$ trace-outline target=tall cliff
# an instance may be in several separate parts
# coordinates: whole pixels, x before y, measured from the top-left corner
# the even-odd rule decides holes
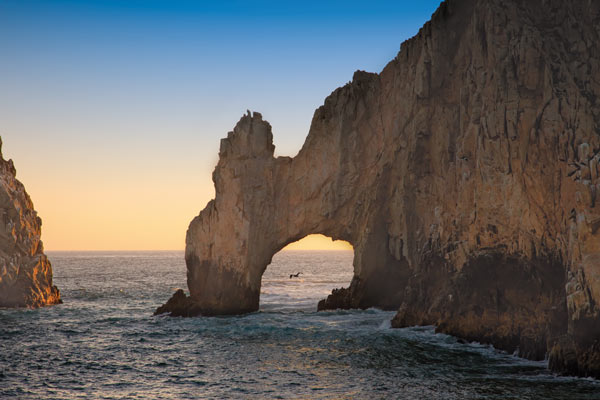
[[[41,233],[41,220],[34,209],[33,204],[23,185],[16,178],[16,171],[12,160],[5,161],[0,151],[0,307],[36,307],[61,303],[60,293],[57,287],[52,285],[52,268],[50,262],[43,252],[43,245],[40,239]]]
[[[277,251],[308,234],[319,233],[350,242],[354,247],[354,277],[349,288],[338,290],[319,304],[319,309],[379,307],[399,310],[392,325],[435,324],[440,331],[484,342],[535,360],[550,356],[550,366],[557,371],[600,377],[600,205],[596,204],[600,182],[600,2],[589,0],[446,0],[415,37],[402,44],[399,54],[378,74],[356,72],[351,83],[333,92],[315,113],[307,140],[296,158],[273,157],[271,126],[257,113],[246,115],[221,143],[220,158],[213,175],[217,195],[191,223],[185,240],[190,298],[180,295],[162,310],[184,315],[241,313],[258,310],[261,275]]]

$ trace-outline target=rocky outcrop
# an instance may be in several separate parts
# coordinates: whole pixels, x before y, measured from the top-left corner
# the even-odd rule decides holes
[[[271,126],[257,113],[245,115],[220,146],[220,158],[213,175],[217,195],[191,223],[185,240],[190,301],[196,313],[221,314],[250,312],[258,309],[261,277],[272,256],[284,246],[314,232],[350,242],[354,247],[354,277],[349,288],[338,290],[318,305],[322,308],[378,307],[399,310],[392,325],[435,324],[440,331],[483,342],[538,360],[548,355],[553,370],[600,377],[600,207],[597,203],[600,182],[600,3],[589,0],[566,2],[559,0],[446,0],[415,37],[402,44],[399,54],[378,74],[356,72],[351,83],[333,92],[315,113],[307,140],[297,157],[273,157]]]
[[[52,268],[50,262],[44,254],[41,239],[41,220],[34,209],[33,204],[23,185],[16,178],[16,171],[12,160],[5,161],[0,152],[0,307],[37,307],[54,304],[61,303],[60,293],[57,287],[52,284]]]
[[[153,315],[158,315],[168,313],[174,317],[188,317],[200,315],[202,310],[198,309],[198,305],[194,302],[192,298],[187,296],[182,289],[177,289],[174,295],[169,299],[167,303],[157,308]]]

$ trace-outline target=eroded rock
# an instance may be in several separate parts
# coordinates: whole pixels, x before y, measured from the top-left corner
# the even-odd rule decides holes
[[[549,354],[553,370],[599,377],[600,299],[600,211],[596,202],[600,133],[600,5],[593,1],[530,0],[447,0],[379,75],[358,71],[349,84],[334,91],[315,113],[307,139],[297,157],[273,157],[271,126],[257,113],[245,115],[221,145],[219,162],[213,175],[217,195],[191,223],[186,238],[188,284],[194,304],[206,312],[224,314],[258,310],[261,277],[272,256],[286,245],[314,232],[348,241],[355,247],[354,278],[349,288],[335,291],[319,308],[379,307],[399,310],[393,325],[435,324],[440,331],[483,342],[538,360]]]
[[[52,284],[52,268],[50,262],[44,254],[41,239],[41,220],[34,209],[33,204],[23,185],[16,178],[16,172],[12,160],[5,161],[0,152],[0,307],[37,307],[54,304],[61,303],[60,293],[57,287]]]
[[[190,317],[202,315],[202,310],[194,302],[191,297],[186,295],[182,289],[178,289],[167,302],[167,303],[157,308],[153,315],[159,315],[168,313],[171,316]]]

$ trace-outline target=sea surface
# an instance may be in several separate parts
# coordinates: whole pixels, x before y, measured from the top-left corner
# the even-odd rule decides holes
[[[352,276],[352,251],[285,251],[277,254],[263,276],[260,311],[245,316],[184,318],[152,316],[153,311],[170,297],[177,287],[187,289],[183,252],[62,252],[48,253],[54,267],[54,280],[61,290],[64,304],[41,309],[0,310],[0,399],[194,399],[199,398],[228,399],[304,398],[310,399],[600,399],[600,382],[588,379],[555,376],[548,371],[546,362],[531,362],[477,343],[460,343],[453,337],[435,333],[433,327],[392,329],[389,322],[395,313],[377,310],[316,312],[317,302],[337,287],[347,286]],[[289,274],[301,271],[300,278],[289,279]]]

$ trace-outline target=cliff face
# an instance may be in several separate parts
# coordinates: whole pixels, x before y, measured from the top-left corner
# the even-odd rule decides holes
[[[190,298],[179,298],[180,314],[225,314],[258,310],[261,277],[272,256],[287,244],[314,232],[350,242],[355,250],[353,281],[348,289],[337,290],[319,305],[319,309],[375,306],[399,310],[392,325],[436,324],[440,331],[484,342],[538,360],[548,354],[554,370],[600,377],[600,206],[595,203],[600,186],[600,2],[589,0],[566,2],[559,0],[447,0],[413,39],[404,43],[397,57],[379,74],[356,72],[351,83],[333,92],[314,115],[307,141],[297,156],[273,158],[271,126],[256,113],[245,115],[221,144],[220,159],[213,176],[217,195],[191,223],[185,240]]]
[[[61,303],[60,293],[57,287],[52,285],[52,268],[50,262],[44,254],[41,239],[41,220],[34,209],[33,204],[23,185],[16,178],[16,172],[12,160],[5,161],[0,152],[0,307],[36,307]]]

